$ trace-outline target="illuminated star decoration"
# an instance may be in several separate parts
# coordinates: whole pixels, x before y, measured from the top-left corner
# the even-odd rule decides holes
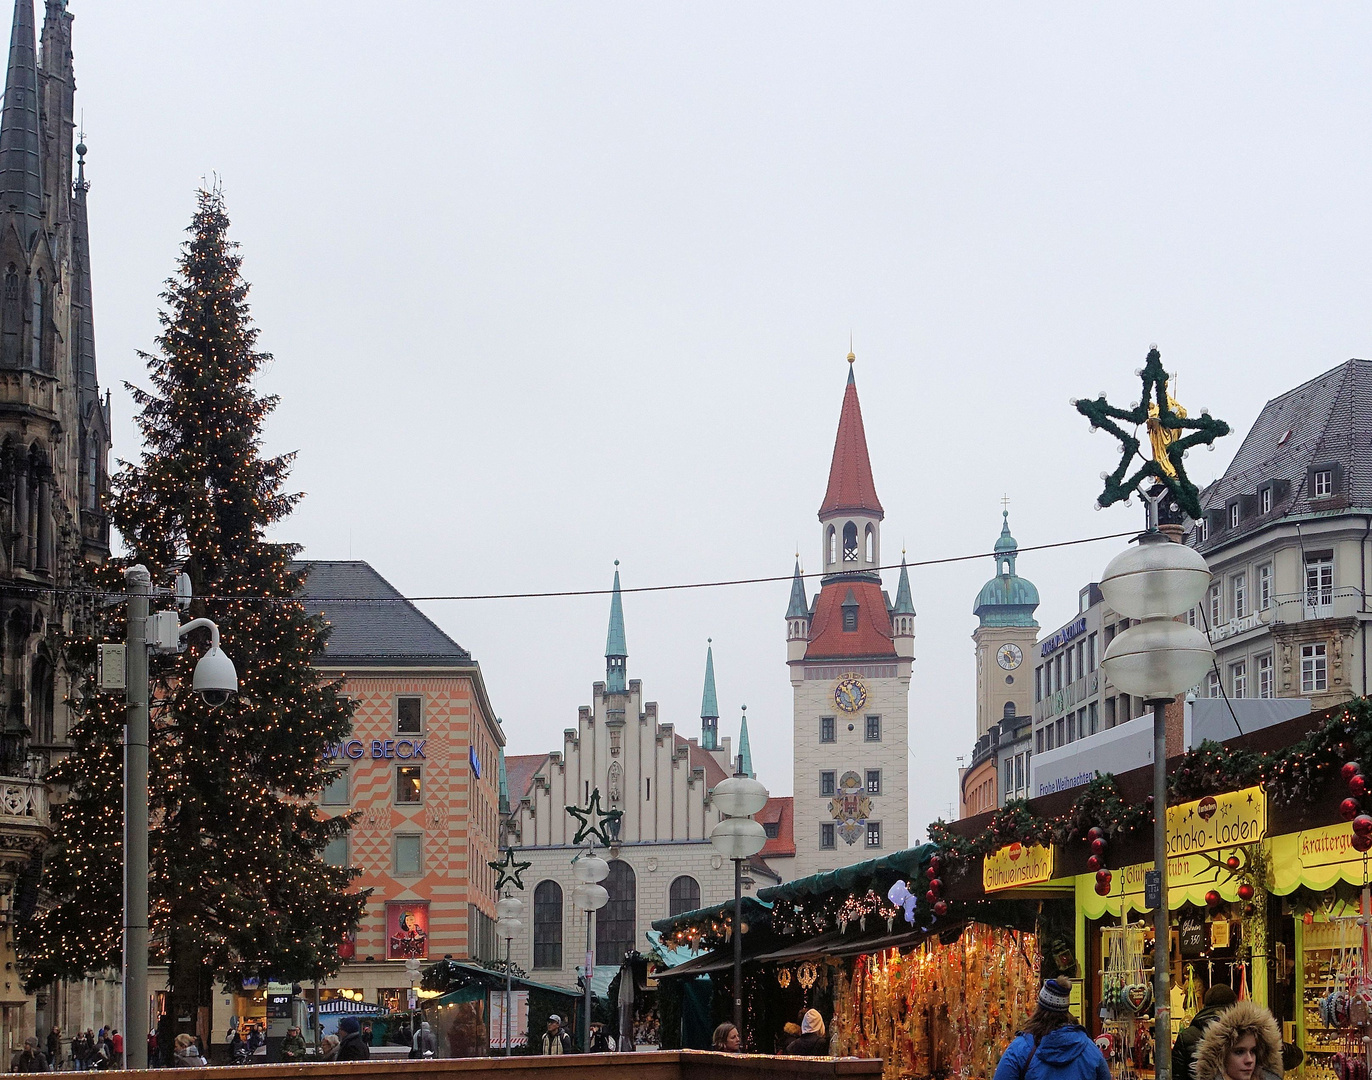
[[[522,891],[525,887],[521,879],[522,872],[530,868],[532,864],[526,861],[522,862],[516,860],[514,848],[507,848],[504,852],[504,857],[502,861],[494,861],[488,862],[488,866],[497,872],[498,876],[495,888],[497,893],[503,892],[507,884],[512,884],[518,889]]]
[[[1141,371],[1142,393],[1138,405],[1130,410],[1118,409],[1108,404],[1103,393],[1093,400],[1074,401],[1075,409],[1091,421],[1093,428],[1103,428],[1119,439],[1123,447],[1121,460],[1114,472],[1106,476],[1104,490],[1097,504],[1102,508],[1126,500],[1135,492],[1143,493],[1143,484],[1150,477],[1164,485],[1178,508],[1196,521],[1203,516],[1198,490],[1186,475],[1183,458],[1186,451],[1197,444],[1212,445],[1215,439],[1230,433],[1228,424],[1203,412],[1199,418],[1191,419],[1167,393],[1169,376],[1161,364],[1159,351],[1154,347],[1148,353],[1146,365]],[[1140,454],[1140,440],[1117,424],[1116,420],[1157,429],[1153,440],[1155,451],[1151,459]],[[1126,475],[1136,455],[1143,463],[1126,480]],[[1159,444],[1166,447],[1161,457],[1156,451]]]
[[[581,823],[573,839],[573,844],[580,845],[589,837],[594,838],[602,847],[609,847],[611,843],[608,833],[608,827],[612,824],[617,824],[624,814],[622,810],[602,810],[600,806],[600,793],[598,787],[592,790],[588,804],[585,808],[570,805],[565,807],[566,812]]]

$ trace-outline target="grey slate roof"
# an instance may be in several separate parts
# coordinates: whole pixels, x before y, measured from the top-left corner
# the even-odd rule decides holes
[[[301,598],[309,613],[322,612],[333,628],[324,657],[329,664],[378,665],[405,663],[471,663],[471,656],[364,561],[305,561],[294,563],[291,569],[308,571]]]
[[[1201,492],[1201,503],[1207,514],[1219,517],[1233,499],[1240,499],[1241,522],[1238,530],[1228,530],[1227,521],[1217,520],[1201,550],[1214,547],[1283,517],[1321,511],[1372,506],[1372,361],[1355,358],[1267,402],[1223,476]],[[1314,500],[1308,484],[1310,469],[1327,465],[1340,467],[1340,489],[1334,499]],[[1253,498],[1260,487],[1273,480],[1284,482],[1275,491],[1271,513],[1259,515]]]

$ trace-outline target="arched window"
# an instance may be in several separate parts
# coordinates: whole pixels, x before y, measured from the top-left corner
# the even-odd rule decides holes
[[[875,539],[875,531],[872,525],[868,524],[865,530],[865,561],[869,564],[875,564],[876,560]]]
[[[22,314],[19,278],[16,265],[11,262],[6,269],[3,298],[3,308],[0,308],[0,331],[3,335],[3,343],[0,347],[0,362],[6,367],[18,367],[20,363],[20,345],[22,326]]]
[[[701,893],[699,884],[694,878],[687,875],[676,877],[671,884],[669,892],[669,917],[674,917],[685,912],[697,910],[701,905]]]
[[[32,740],[41,745],[51,745],[55,739],[54,724],[54,685],[52,668],[44,658],[40,657],[34,661],[31,673],[30,690],[31,713],[30,726]]]
[[[36,369],[42,369],[42,335],[43,331],[45,282],[41,271],[34,278],[32,289],[32,324],[31,331],[32,339],[31,366]]]
[[[533,929],[533,966],[537,969],[562,969],[563,899],[562,889],[556,881],[546,880],[539,883],[534,892]]]
[[[1017,714],[1016,704],[1012,702],[1008,702],[1004,705],[1003,712],[1003,718],[1008,719],[1014,718]]]
[[[843,562],[858,562],[858,537],[856,524],[851,521],[845,524],[843,532]]]
[[[837,559],[837,535],[834,527],[830,525],[827,535],[827,562],[830,566],[835,563]]]
[[[633,869],[620,859],[610,862],[610,873],[602,883],[609,894],[609,902],[596,913],[596,965],[618,965],[623,961],[624,955],[635,947],[636,893],[636,881]]]

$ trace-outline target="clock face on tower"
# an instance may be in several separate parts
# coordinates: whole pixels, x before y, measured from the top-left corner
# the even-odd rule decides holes
[[[996,655],[998,665],[1005,670],[1013,670],[1021,664],[1023,657],[1020,647],[1013,643],[1007,643],[1000,648]]]
[[[855,713],[861,710],[867,702],[867,690],[861,678],[853,673],[842,677],[835,686],[833,694],[834,701],[837,708],[847,713]]]

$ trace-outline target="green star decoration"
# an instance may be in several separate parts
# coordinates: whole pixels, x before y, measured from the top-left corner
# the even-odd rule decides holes
[[[512,884],[521,891],[525,888],[521,878],[523,872],[531,867],[531,862],[525,861],[516,861],[516,853],[511,847],[504,850],[504,857],[502,861],[494,861],[488,862],[488,866],[497,872],[498,878],[495,888],[497,893],[503,892],[507,884]]]
[[[608,826],[619,821],[623,815],[622,810],[602,810],[600,804],[600,793],[598,787],[593,789],[587,806],[583,808],[570,805],[565,807],[566,812],[581,823],[574,837],[573,843],[580,846],[588,837],[592,837],[603,847],[610,847]]]
[[[1143,484],[1151,477],[1166,487],[1177,507],[1196,521],[1202,517],[1198,488],[1188,479],[1184,466],[1184,453],[1197,444],[1212,445],[1215,439],[1230,433],[1228,424],[1203,412],[1199,418],[1190,419],[1168,395],[1168,374],[1161,365],[1159,350],[1154,347],[1149,352],[1142,373],[1142,393],[1138,405],[1131,410],[1122,410],[1109,405],[1103,393],[1093,400],[1076,400],[1075,409],[1091,421],[1093,428],[1103,428],[1119,439],[1123,447],[1121,460],[1114,472],[1105,477],[1105,487],[1097,504],[1102,508],[1126,500],[1135,492],[1143,493]],[[1149,424],[1150,404],[1156,407],[1156,423],[1167,443],[1163,461],[1140,454],[1140,441],[1114,421],[1123,421],[1136,426]],[[1143,462],[1132,475],[1125,477],[1136,455]]]

